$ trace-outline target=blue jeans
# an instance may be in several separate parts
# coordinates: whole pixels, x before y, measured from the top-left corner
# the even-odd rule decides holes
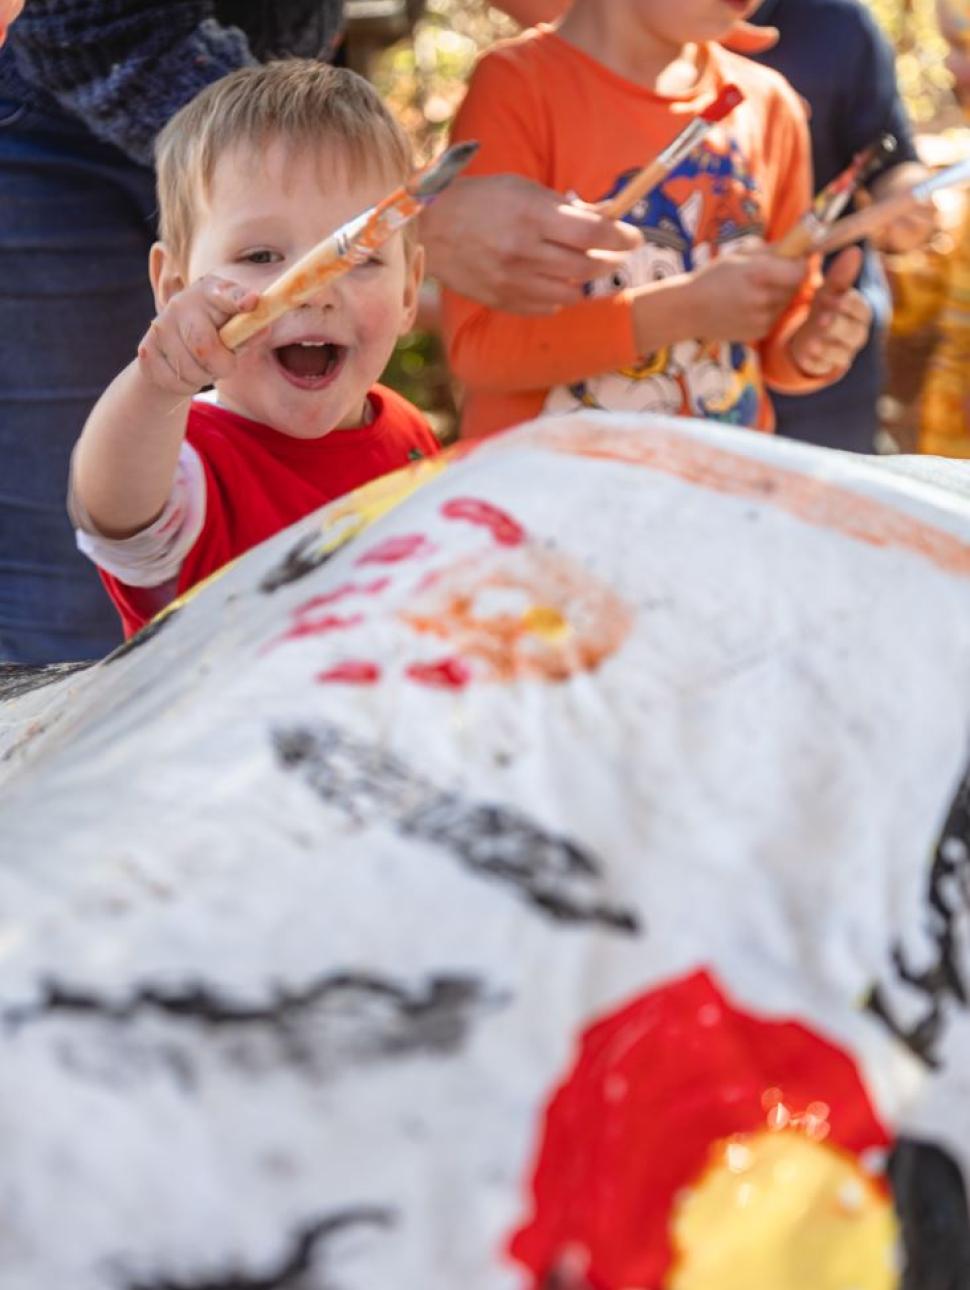
[[[92,564],[77,552],[65,504],[69,456],[91,407],[114,376],[135,356],[137,344],[154,312],[147,274],[147,255],[154,236],[154,179],[151,171],[132,162],[113,146],[96,141],[79,123],[0,100],[0,662],[38,663],[99,658],[121,640],[120,625]]]

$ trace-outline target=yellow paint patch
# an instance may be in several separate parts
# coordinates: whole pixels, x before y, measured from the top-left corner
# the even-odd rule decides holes
[[[854,1155],[793,1128],[737,1136],[718,1145],[704,1177],[679,1200],[672,1229],[677,1257],[667,1290],[838,1290],[895,1290],[899,1283],[896,1257],[898,1230],[892,1202],[880,1184],[863,1171]]]

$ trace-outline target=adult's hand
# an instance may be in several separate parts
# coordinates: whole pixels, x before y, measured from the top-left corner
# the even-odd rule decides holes
[[[0,0],[0,47],[4,43],[9,25],[13,22],[23,7],[23,0]]]
[[[879,250],[899,254],[914,250],[926,244],[939,229],[938,210],[932,200],[928,200],[885,226],[872,240]],[[929,176],[929,171],[918,162],[905,162],[877,177],[871,188],[871,196],[877,200],[883,200],[907,191]]]
[[[524,177],[509,174],[461,179],[452,184],[421,216],[421,235],[427,254],[429,271],[447,287],[492,308],[523,314],[548,314],[583,299],[582,283],[607,273],[643,241],[634,227],[605,218],[589,205],[572,201]]]

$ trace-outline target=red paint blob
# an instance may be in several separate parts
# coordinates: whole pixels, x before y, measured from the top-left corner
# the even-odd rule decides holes
[[[542,1284],[563,1249],[577,1244],[590,1253],[589,1283],[599,1290],[666,1286],[672,1260],[671,1221],[677,1195],[703,1175],[712,1146],[727,1137],[767,1129],[766,1094],[780,1089],[788,1105],[802,1110],[821,1100],[830,1108],[830,1142],[855,1155],[891,1145],[852,1057],[802,1022],[757,1017],[729,1003],[712,974],[700,971],[652,990],[590,1025],[578,1038],[571,1066],[548,1102],[532,1182],[532,1212],[510,1241],[510,1254]]]
[[[346,583],[330,592],[319,595],[306,602],[294,611],[294,616],[299,617],[313,608],[331,604],[356,594],[365,594],[370,595],[377,594],[387,588],[390,584],[390,579],[385,577],[376,580],[370,583]]]
[[[406,534],[391,537],[365,553],[356,561],[356,565],[397,563],[415,556],[426,556],[432,554],[436,548],[421,534]]]
[[[418,663],[410,665],[406,670],[406,675],[415,682],[434,688],[461,689],[468,685],[472,678],[468,665],[460,659],[451,658],[429,663]]]
[[[360,626],[364,621],[364,616],[360,613],[343,616],[324,611],[337,602],[353,595],[377,595],[390,585],[390,578],[378,578],[370,583],[346,583],[329,592],[311,598],[292,611],[291,626],[279,637],[267,644],[261,652],[265,653],[287,641],[317,634]]]
[[[287,640],[360,626],[364,621],[363,615],[357,614],[344,616],[327,612],[313,617],[311,609],[307,608],[299,612],[297,618],[281,640]]]
[[[381,673],[379,667],[371,662],[360,660],[346,660],[323,672],[317,674],[316,680],[322,682],[332,682],[352,684],[373,684],[380,680]]]
[[[502,545],[513,546],[521,544],[525,539],[526,533],[521,524],[505,511],[485,501],[471,498],[456,498],[442,505],[441,514],[449,519],[461,519],[488,528],[497,542]]]

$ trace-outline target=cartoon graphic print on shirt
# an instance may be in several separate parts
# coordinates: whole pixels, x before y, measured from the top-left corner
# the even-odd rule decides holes
[[[720,255],[725,255],[764,240],[764,224],[757,186],[733,137],[721,143],[706,141],[659,186],[632,209],[625,219],[640,230],[645,242],[612,274],[587,284],[587,293],[595,298],[699,268]],[[583,407],[693,415],[740,425],[756,425],[762,394],[757,353],[746,344],[688,339],[663,348],[643,358],[637,365],[596,376],[550,391],[545,410],[558,412]],[[614,196],[636,172],[629,171],[619,176],[604,199]]]

